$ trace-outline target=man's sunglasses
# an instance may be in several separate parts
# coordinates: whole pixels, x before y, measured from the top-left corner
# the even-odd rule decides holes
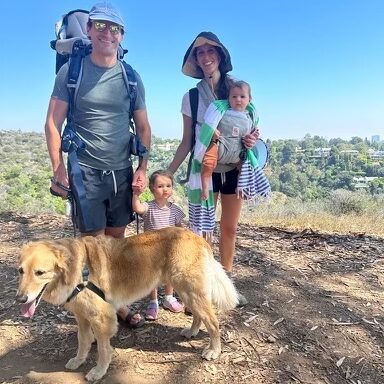
[[[102,32],[106,30],[107,26],[112,35],[113,34],[118,34],[120,31],[121,33],[122,28],[120,25],[114,24],[108,24],[104,22],[96,21],[94,21],[93,24],[95,28],[98,32]]]

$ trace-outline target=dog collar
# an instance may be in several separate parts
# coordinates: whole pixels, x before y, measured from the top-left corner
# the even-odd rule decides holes
[[[78,284],[67,299],[66,302],[67,303],[77,296],[84,288],[88,288],[89,289],[96,294],[105,301],[105,295],[103,291],[101,289],[91,282],[88,282],[86,285],[83,283]]]

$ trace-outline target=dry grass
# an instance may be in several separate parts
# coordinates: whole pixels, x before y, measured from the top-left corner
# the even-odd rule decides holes
[[[287,217],[277,216],[270,213],[266,214],[255,211],[251,213],[246,213],[242,215],[241,222],[245,224],[251,224],[264,227],[269,226],[279,227],[296,230],[310,229],[326,233],[336,233],[345,234],[349,233],[356,234],[363,234],[381,237],[384,237],[384,227],[382,222],[376,220],[372,217],[351,215],[345,215],[337,217],[333,215],[323,212],[316,214],[307,214],[296,217]]]
[[[329,199],[312,202],[301,202],[293,200],[288,200],[272,199],[271,203],[263,203],[257,206],[248,203],[244,204],[241,219],[242,223],[260,226],[272,226],[296,230],[310,229],[326,233],[355,234],[363,234],[381,237],[384,237],[384,228],[383,224],[384,216],[382,201],[374,201],[372,200],[362,201],[363,208],[358,212],[340,213],[340,206],[339,201],[333,201]]]

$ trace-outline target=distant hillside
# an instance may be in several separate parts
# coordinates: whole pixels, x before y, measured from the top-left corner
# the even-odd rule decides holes
[[[270,151],[270,161],[265,171],[271,183],[273,191],[287,198],[301,199],[299,201],[312,201],[327,197],[331,191],[340,189],[351,191],[363,190],[367,196],[378,196],[384,193],[384,146],[382,142],[373,144],[356,136],[349,141],[338,139],[326,139],[316,136],[307,135],[301,140],[286,140],[266,141]],[[48,190],[51,167],[43,133],[14,131],[4,131],[0,132],[0,196],[2,203],[1,210],[21,210],[33,212],[64,212],[65,202],[50,195]],[[168,140],[154,137],[150,158],[148,175],[156,169],[166,168],[172,159],[180,140]],[[186,177],[186,160],[176,174],[176,182]],[[177,184],[175,197],[182,199],[185,194],[184,187]]]

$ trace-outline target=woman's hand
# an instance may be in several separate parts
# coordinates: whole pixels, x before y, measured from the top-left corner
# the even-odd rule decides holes
[[[255,144],[260,135],[259,130],[256,126],[250,133],[243,136],[242,138],[242,142],[244,146],[248,149],[252,148]]]

